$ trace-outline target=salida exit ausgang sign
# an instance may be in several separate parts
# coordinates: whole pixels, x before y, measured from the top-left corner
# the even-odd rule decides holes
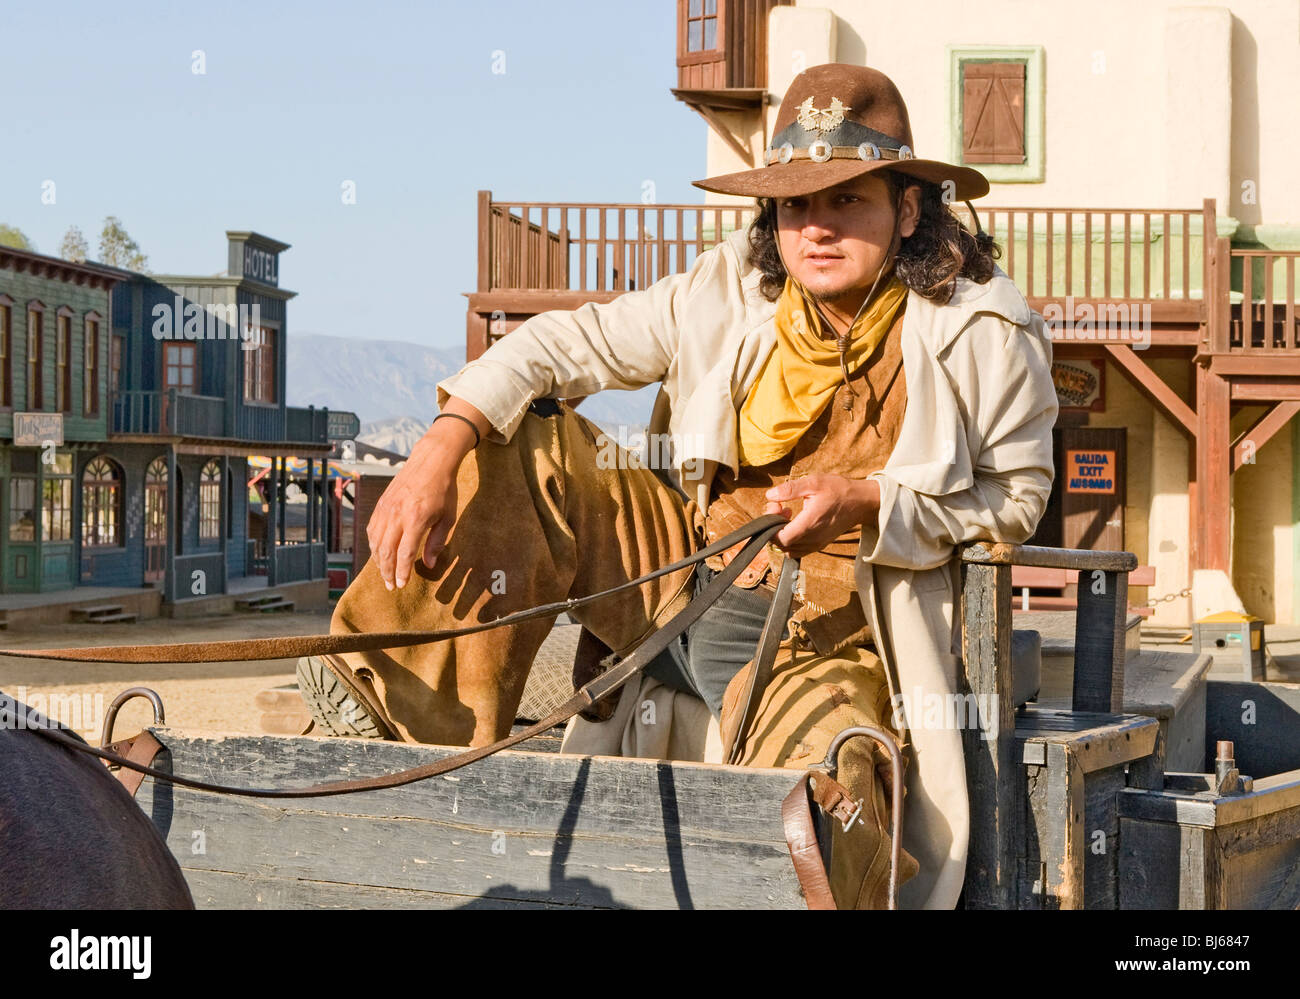
[[[1066,455],[1066,491],[1072,493],[1115,493],[1115,451],[1105,451],[1067,450]]]

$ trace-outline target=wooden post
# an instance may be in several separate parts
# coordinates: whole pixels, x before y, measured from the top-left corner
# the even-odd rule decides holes
[[[306,489],[307,507],[306,512],[305,535],[304,539],[307,544],[313,543],[316,539],[316,506],[318,498],[316,494],[315,463],[315,458],[310,456],[306,459],[307,469]]]
[[[167,479],[166,500],[166,527],[165,531],[166,543],[163,593],[166,601],[170,602],[176,599],[175,557],[177,542],[175,535],[177,527],[176,513],[179,508],[180,498],[176,495],[178,483],[175,444],[168,444],[166,454]],[[174,390],[170,390],[169,395],[174,396]]]
[[[1013,759],[1014,725],[1011,666],[1011,566],[1007,564],[964,564],[962,593],[963,657],[968,684],[976,706],[978,724],[972,723],[969,710],[962,730],[970,803],[970,840],[964,898],[967,908],[990,909],[1014,909],[1016,875],[1016,845],[1010,833],[1016,811],[1018,769]]]
[[[267,568],[267,584],[270,588],[276,584],[276,543],[276,526],[279,502],[278,491],[278,457],[272,455],[270,468],[264,479],[268,505],[264,527]]]
[[[467,311],[466,342],[466,362],[473,361],[483,354],[487,349],[490,343],[490,318],[470,307]]]
[[[1071,708],[1075,711],[1122,713],[1126,649],[1127,573],[1097,569],[1079,569],[1078,574],[1073,684]]]
[[[478,255],[477,264],[478,269],[477,282],[477,291],[482,292],[489,291],[491,283],[491,191],[481,190],[477,194]]]
[[[1194,568],[1230,571],[1230,522],[1231,512],[1230,471],[1231,451],[1229,438],[1230,402],[1230,382],[1206,366],[1197,366],[1197,439],[1196,443],[1197,475],[1196,500],[1197,563]]]

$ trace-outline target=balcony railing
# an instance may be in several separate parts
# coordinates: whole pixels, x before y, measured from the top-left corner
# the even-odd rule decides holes
[[[1054,304],[1064,316],[1079,318],[1089,306],[1100,324],[1123,315],[1122,326],[1138,314],[1156,330],[1152,342],[1197,346],[1212,353],[1265,353],[1300,350],[1296,251],[1234,249],[1215,233],[1215,202],[1208,198],[1199,209],[1012,207],[975,205],[983,225],[1000,247],[999,265],[1023,292],[1030,306],[1046,316]],[[698,255],[753,219],[755,206],[500,202],[479,191],[479,276],[477,293],[470,295],[468,354],[472,357],[533,313],[552,308],[575,308],[586,301],[607,301],[626,291],[644,289],[666,275],[688,271]],[[969,213],[963,204],[953,208],[969,226]]]
[[[615,292],[644,289],[666,275],[687,271],[697,256],[736,229],[747,225],[754,214],[753,206],[731,206],[493,202],[489,192],[480,192],[480,291],[507,289]]]
[[[313,407],[237,406],[232,413],[224,398],[186,394],[171,389],[166,391],[147,391],[133,390],[113,392],[111,399],[112,432],[122,434],[158,434],[170,436],[267,442],[327,443],[328,410]]]
[[[326,575],[326,545],[322,542],[310,542],[275,546],[272,550],[273,563],[268,573],[270,585],[281,585],[293,582],[318,579],[324,579]]]
[[[1300,314],[1297,275],[1300,251],[1285,251],[1230,249],[1232,283],[1240,286],[1241,292],[1231,292],[1219,305],[1227,314],[1215,328],[1222,339],[1216,346],[1219,353],[1274,355],[1300,350]]]

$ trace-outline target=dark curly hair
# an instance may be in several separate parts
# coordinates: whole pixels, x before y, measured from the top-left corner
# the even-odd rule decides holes
[[[1001,249],[987,232],[971,233],[951,210],[939,185],[884,169],[880,174],[889,184],[892,201],[896,204],[902,191],[908,186],[921,187],[920,217],[913,235],[902,239],[895,260],[896,274],[905,286],[928,299],[946,305],[955,290],[957,275],[982,284],[993,278],[994,260],[1001,256]],[[787,274],[778,252],[776,240],[776,200],[760,197],[758,214],[750,231],[750,263],[762,271],[760,290],[769,301],[776,301],[783,289]]]

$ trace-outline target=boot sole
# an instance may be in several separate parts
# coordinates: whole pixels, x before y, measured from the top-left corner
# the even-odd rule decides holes
[[[387,727],[378,721],[352,693],[333,670],[316,657],[306,657],[298,660],[296,672],[300,694],[322,734],[345,737],[380,739],[388,737]]]

